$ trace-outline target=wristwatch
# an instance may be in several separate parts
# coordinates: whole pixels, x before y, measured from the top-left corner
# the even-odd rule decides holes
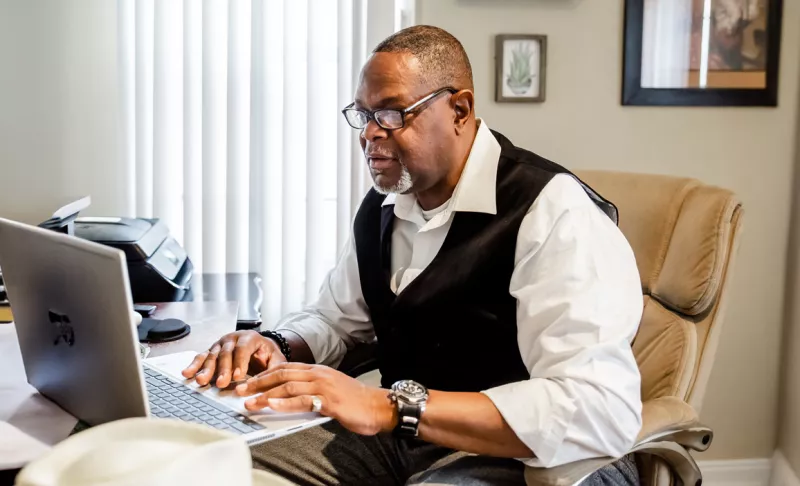
[[[414,381],[408,380],[402,380],[393,384],[390,393],[390,399],[396,404],[398,415],[398,424],[394,430],[394,434],[400,437],[407,438],[417,438],[421,416],[425,409],[428,397],[428,391],[424,386]]]

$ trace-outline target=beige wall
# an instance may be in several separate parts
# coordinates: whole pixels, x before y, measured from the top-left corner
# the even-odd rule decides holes
[[[776,442],[779,355],[783,296],[797,106],[800,29],[784,29],[779,108],[649,108],[620,106],[623,0],[420,0],[417,5],[419,22],[443,27],[461,39],[470,56],[475,73],[478,114],[517,143],[573,169],[598,168],[692,176],[737,191],[746,209],[744,232],[726,322],[701,418],[716,430],[716,441],[702,459],[770,457]],[[548,35],[547,100],[543,105],[500,105],[493,102],[494,35],[502,33],[535,33]],[[800,26],[800,0],[785,1],[784,26]]]
[[[779,431],[779,446],[794,470],[800,473],[800,128],[797,135],[794,187],[794,201],[787,267],[786,315],[784,325],[783,354],[780,411],[778,419],[780,424]]]
[[[92,195],[92,207],[83,214],[125,214],[124,199],[118,196],[131,190],[126,181],[121,131],[122,123],[117,61],[117,2],[105,0],[80,0],[80,7],[71,2],[44,0],[0,0],[0,215],[34,223],[41,222],[56,209],[58,203],[74,196]]]

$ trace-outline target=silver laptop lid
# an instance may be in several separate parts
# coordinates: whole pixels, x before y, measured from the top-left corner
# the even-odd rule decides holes
[[[138,350],[138,337],[131,316],[132,304],[123,252],[81,239],[0,218],[0,263],[14,315],[16,329],[28,382],[71,414],[92,425],[130,417],[147,416],[148,409]]]

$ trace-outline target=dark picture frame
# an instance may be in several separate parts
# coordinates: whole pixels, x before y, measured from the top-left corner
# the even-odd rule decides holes
[[[502,103],[516,102],[543,103],[546,98],[546,69],[547,47],[547,36],[536,34],[500,34],[495,37],[495,101]],[[538,45],[538,62],[533,61],[530,70],[520,69],[519,64],[508,64],[515,61],[506,58],[505,48],[507,41],[522,41],[519,45]],[[509,85],[509,70],[518,73],[523,73],[527,72],[530,76],[530,85],[526,84],[527,79]],[[526,57],[527,52],[519,53]],[[532,92],[532,94],[526,94],[526,90]]]
[[[625,0],[622,105],[631,106],[760,106],[775,107],[778,103],[778,89],[783,0],[767,0],[767,14],[765,88],[662,88],[642,87],[642,67],[645,0]]]

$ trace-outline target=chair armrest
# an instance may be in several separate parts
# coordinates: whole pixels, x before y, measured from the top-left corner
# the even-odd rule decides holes
[[[637,446],[644,443],[659,441],[674,442],[686,448],[698,451],[706,451],[713,440],[713,430],[700,424],[696,413],[692,407],[676,397],[662,397],[644,403],[642,414],[642,428],[637,438]]]
[[[642,420],[642,428],[638,436],[636,444],[631,448],[630,453],[655,455],[665,460],[686,486],[695,486],[702,477],[699,468],[687,449],[703,451],[709,447],[713,437],[711,429],[700,424],[695,411],[686,403],[675,397],[663,397],[643,403]],[[578,484],[591,474],[605,466],[615,462],[619,458],[602,457],[582,460],[552,468],[540,468],[526,467],[525,474],[526,483],[531,486],[568,486]]]

